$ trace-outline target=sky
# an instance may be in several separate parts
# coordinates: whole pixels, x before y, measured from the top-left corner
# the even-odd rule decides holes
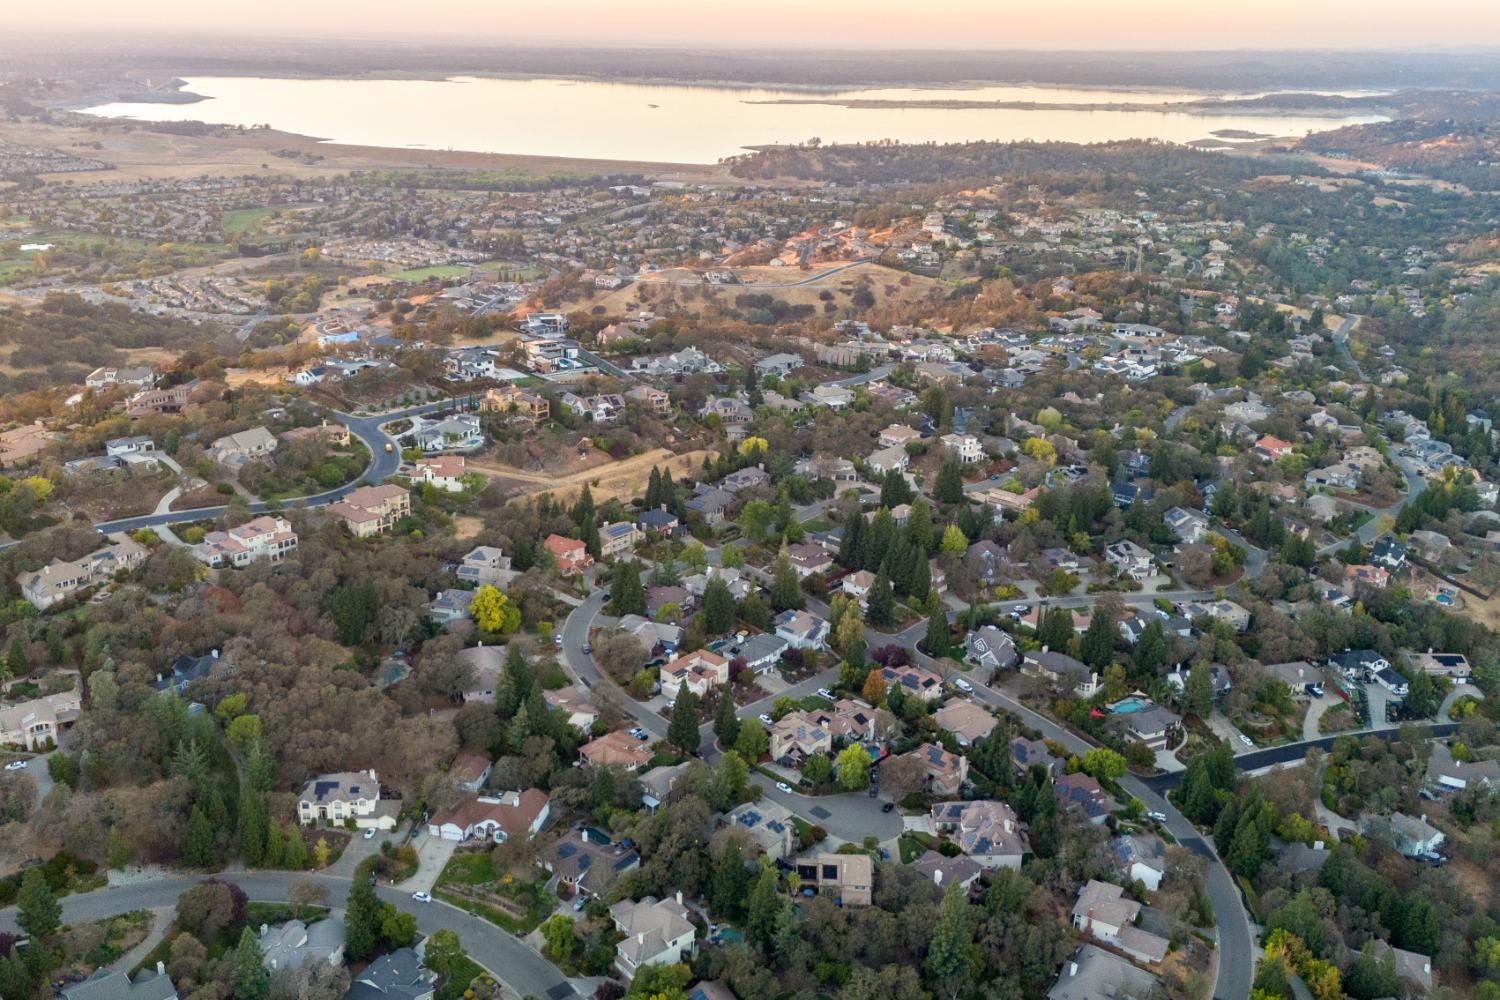
[[[173,29],[212,33],[234,31],[333,38],[349,35],[531,43],[729,48],[781,45],[804,48],[1119,49],[1449,49],[1500,46],[1500,3],[1495,0],[1234,0],[1068,0],[1046,4],[1037,0],[516,0],[152,0],[50,0],[46,2],[0,1],[0,27],[107,31]]]

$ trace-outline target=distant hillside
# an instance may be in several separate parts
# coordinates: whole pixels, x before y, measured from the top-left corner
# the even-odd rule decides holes
[[[1500,191],[1500,124],[1493,121],[1413,120],[1349,126],[1312,135],[1298,143],[1297,149],[1304,152],[1338,156],[1379,165],[1390,170],[1422,174],[1461,184],[1473,190]]]

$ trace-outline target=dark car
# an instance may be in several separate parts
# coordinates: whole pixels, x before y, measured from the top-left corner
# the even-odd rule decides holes
[[[882,805],[882,813],[888,813],[894,810],[894,803],[887,802]]]

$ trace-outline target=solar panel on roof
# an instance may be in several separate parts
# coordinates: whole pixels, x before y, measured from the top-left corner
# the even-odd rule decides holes
[[[576,845],[569,843],[564,843],[558,846],[557,852],[560,858],[567,858],[571,857],[576,853],[577,849]]]
[[[779,834],[785,831],[786,828],[784,824],[779,821],[772,820],[766,824],[767,828]]]
[[[592,863],[593,859],[592,855],[584,854],[579,857],[579,861],[578,863],[580,870],[585,870],[589,869]]]

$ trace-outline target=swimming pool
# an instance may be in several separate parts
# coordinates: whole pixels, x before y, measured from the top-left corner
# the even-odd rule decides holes
[[[1148,703],[1143,699],[1132,696],[1117,702],[1108,707],[1115,714],[1132,714],[1140,711],[1148,707]]]
[[[1445,592],[1439,592],[1433,598],[1434,603],[1444,607],[1453,606],[1455,602],[1453,596]]]

